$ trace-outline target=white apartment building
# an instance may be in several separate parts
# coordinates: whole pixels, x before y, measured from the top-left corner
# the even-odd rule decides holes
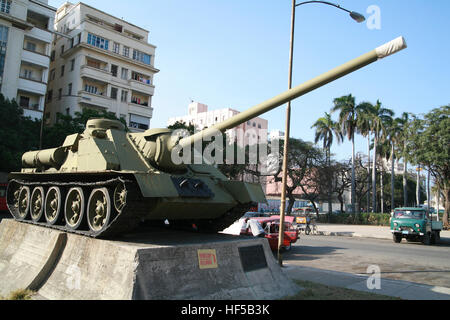
[[[209,127],[226,120],[240,113],[240,112],[230,108],[208,111],[208,106],[204,104],[196,102],[192,102],[188,108],[188,115],[180,117],[176,117],[168,119],[168,127],[178,122],[183,122],[187,124],[193,124],[197,130],[201,130],[207,127]],[[231,140],[237,137],[237,129],[244,135],[244,144],[247,145],[251,142],[256,143],[259,141],[264,141],[263,138],[267,137],[268,121],[258,117],[247,122],[227,132]]]
[[[49,71],[53,26],[56,9],[48,5],[48,0],[0,0],[0,92],[8,99],[15,99],[24,110],[24,115],[36,119],[42,119],[44,109]]]
[[[56,11],[55,27],[58,32],[65,36],[56,36],[52,52],[46,110],[46,123],[55,123],[57,113],[72,115],[86,108],[113,112],[119,118],[124,118],[131,131],[144,131],[150,128],[150,122],[153,115],[152,100],[154,93],[154,75],[160,71],[154,67],[156,46],[148,43],[149,31],[117,18],[83,3],[74,4],[67,2]]]

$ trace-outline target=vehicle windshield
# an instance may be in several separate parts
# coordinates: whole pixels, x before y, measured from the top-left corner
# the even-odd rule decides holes
[[[400,211],[395,211],[394,216],[394,218],[401,219],[415,219],[420,220],[424,219],[425,213],[424,211],[418,211],[402,210],[398,210]]]

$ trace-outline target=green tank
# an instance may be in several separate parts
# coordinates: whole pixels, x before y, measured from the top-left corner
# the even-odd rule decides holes
[[[15,220],[97,238],[113,237],[132,231],[141,221],[167,221],[176,228],[194,228],[201,232],[217,232],[225,229],[255,204],[266,202],[264,192],[259,184],[228,180],[217,168],[211,165],[190,165],[173,163],[171,155],[174,148],[186,148],[218,131],[224,132],[278,107],[307,93],[406,47],[404,39],[400,37],[345,64],[212,127],[185,138],[180,138],[167,129],[153,129],[140,133],[127,133],[123,124],[117,121],[102,119],[93,119],[87,122],[85,133],[68,136],[62,146],[54,149],[29,152],[23,155],[21,173],[10,173],[7,194],[7,205]]]

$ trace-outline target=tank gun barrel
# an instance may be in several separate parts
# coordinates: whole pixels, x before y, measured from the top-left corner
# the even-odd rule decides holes
[[[191,136],[181,139],[178,144],[183,148],[188,147],[198,141],[212,136],[219,131],[224,132],[276,108],[327,84],[357,70],[362,68],[370,64],[402,50],[407,47],[404,37],[399,37],[363,55],[325,73],[300,85],[275,97],[253,107],[229,119],[197,133]]]

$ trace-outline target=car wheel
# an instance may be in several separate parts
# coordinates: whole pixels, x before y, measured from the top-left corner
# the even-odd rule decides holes
[[[394,234],[393,237],[394,242],[397,243],[401,243],[402,239],[402,236],[399,234]]]
[[[431,245],[431,237],[430,233],[427,232],[422,238],[422,243],[425,245]]]

